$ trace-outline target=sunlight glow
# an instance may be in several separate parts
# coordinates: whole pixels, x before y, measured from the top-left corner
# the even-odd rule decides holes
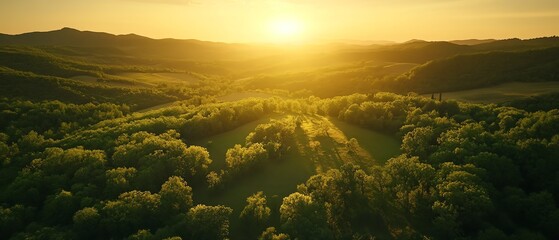
[[[301,22],[295,19],[283,18],[285,19],[278,19],[271,21],[270,26],[270,31],[276,41],[281,42],[292,41],[296,41],[300,38],[303,31],[303,27]]]

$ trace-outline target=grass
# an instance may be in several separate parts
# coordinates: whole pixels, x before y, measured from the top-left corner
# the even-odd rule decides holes
[[[468,102],[477,103],[498,103],[521,99],[537,95],[554,92],[559,92],[559,82],[511,82],[489,87],[480,88],[469,90],[450,92],[443,92],[442,97],[445,100],[451,99]],[[423,96],[429,97],[432,95],[427,94]],[[434,94],[437,99],[439,94]]]
[[[74,76],[70,78],[70,79],[85,83],[96,85],[111,87],[115,87],[136,88],[147,88],[154,87],[154,85],[144,83],[136,81],[130,80],[124,80],[118,81],[110,80],[102,81],[98,81],[98,78],[96,77],[84,75],[77,75],[79,76]]]
[[[336,119],[330,119],[331,122],[339,129],[346,134],[347,138],[355,138],[359,143],[359,145],[369,153],[377,163],[383,164],[389,159],[396,156],[402,154],[400,149],[401,143],[396,137],[363,128],[340,121]]]
[[[142,113],[150,111],[155,110],[156,110],[173,106],[178,105],[182,102],[180,101],[174,101],[172,102],[165,103],[158,105],[157,105],[150,107],[142,109],[141,109],[135,112]]]
[[[270,98],[278,96],[273,94],[268,93],[258,92],[252,92],[248,91],[250,92],[238,92],[229,94],[218,98],[219,101],[226,102],[230,102],[237,101],[249,98]]]
[[[235,144],[239,144],[243,145],[245,143],[245,139],[248,134],[255,129],[257,125],[264,123],[269,122],[272,116],[267,116],[251,122],[229,131],[208,137],[193,142],[189,145],[195,145],[202,146],[207,148],[213,161],[210,166],[210,170],[217,170],[225,168],[226,165],[225,160],[225,154],[228,149],[234,147]]]
[[[140,82],[147,83],[156,84],[160,83],[173,84],[189,84],[196,83],[201,80],[197,78],[192,74],[188,73],[175,73],[163,72],[143,73],[130,72],[126,73],[121,73],[116,75],[122,77],[129,79],[132,79]]]

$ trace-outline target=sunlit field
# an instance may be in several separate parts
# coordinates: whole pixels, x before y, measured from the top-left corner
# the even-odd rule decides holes
[[[524,82],[511,82],[509,83],[505,83],[494,86],[468,90],[449,92],[445,92],[444,97],[446,99],[478,103],[500,103],[525,99],[531,96],[535,96],[545,94],[559,92],[559,82],[534,82],[530,83]],[[425,97],[431,97],[428,93]]]
[[[46,239],[211,240],[222,239],[295,240],[450,239],[473,240],[498,239],[557,239],[559,231],[559,71],[558,2],[542,0],[526,1],[365,1],[217,0],[51,1],[4,1],[0,12],[0,52],[0,239]]]

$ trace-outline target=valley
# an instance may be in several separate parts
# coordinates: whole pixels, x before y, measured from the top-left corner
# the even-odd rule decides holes
[[[559,101],[559,38],[428,41],[358,45],[348,43],[300,45],[264,44],[237,44],[194,40],[154,39],[136,35],[119,35],[66,28],[53,31],[0,36],[0,237],[8,239],[551,239],[559,233],[555,227],[559,222],[557,175],[559,151]]]

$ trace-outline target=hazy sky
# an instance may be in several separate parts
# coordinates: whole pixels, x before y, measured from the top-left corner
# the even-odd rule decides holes
[[[528,38],[543,36],[559,35],[559,0],[0,0],[0,32],[12,34],[33,31],[43,31],[71,27],[83,30],[101,31],[119,34],[134,33],[154,38],[176,38],[231,42],[256,42],[314,40],[328,41],[337,40],[382,40],[405,41],[413,38],[429,40],[447,40],[477,38],[509,38],[513,37]]]

